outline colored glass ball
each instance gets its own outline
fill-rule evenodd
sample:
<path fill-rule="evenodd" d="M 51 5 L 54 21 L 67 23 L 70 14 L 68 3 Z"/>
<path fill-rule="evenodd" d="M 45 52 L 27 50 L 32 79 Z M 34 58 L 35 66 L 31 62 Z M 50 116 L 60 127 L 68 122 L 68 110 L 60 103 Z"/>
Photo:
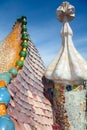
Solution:
<path fill-rule="evenodd" d="M 24 30 L 22 33 L 23 36 L 23 34 L 27 34 L 26 30 L 25 32 Z"/>
<path fill-rule="evenodd" d="M 23 40 L 28 40 L 28 35 L 27 34 L 23 34 L 22 37 Z"/>
<path fill-rule="evenodd" d="M 23 25 L 22 27 L 22 31 L 27 31 L 26 25 Z"/>
<path fill-rule="evenodd" d="M 22 20 L 22 24 L 26 25 L 27 24 L 27 20 L 25 18 Z"/>
<path fill-rule="evenodd" d="M 25 42 L 27 42 L 27 40 L 22 41 Z"/>
<path fill-rule="evenodd" d="M 0 130 L 15 130 L 15 127 L 13 122 L 10 118 L 10 116 L 6 114 L 7 115 L 0 116 Z"/>
<path fill-rule="evenodd" d="M 28 19 L 27 18 L 26 16 L 22 16 L 22 20 L 24 19 Z"/>
<path fill-rule="evenodd" d="M 24 61 L 22 60 L 18 60 L 16 63 L 17 66 L 22 67 L 23 67 Z"/>
<path fill-rule="evenodd" d="M 3 80 L 1 80 L 0 83 L 0 87 L 5 87 L 6 85 L 5 81 Z"/>
<path fill-rule="evenodd" d="M 67 91 L 71 91 L 72 90 L 72 86 L 71 85 L 67 85 L 66 88 Z"/>
<path fill-rule="evenodd" d="M 23 42 L 22 47 L 24 48 L 28 48 L 28 46 L 27 42 Z"/>
<path fill-rule="evenodd" d="M 9 73 L 11 73 L 15 76 L 17 76 L 18 72 L 16 68 L 11 68 L 9 71 Z"/>
<path fill-rule="evenodd" d="M 26 51 L 26 48 L 23 48 L 23 51 Z"/>
<path fill-rule="evenodd" d="M 27 20 L 28 19 L 24 18 L 23 17 L 22 22 L 25 21 L 27 22 Z"/>
<path fill-rule="evenodd" d="M 24 57 L 21 57 L 20 60 L 24 61 Z"/>
<path fill-rule="evenodd" d="M 7 107 L 10 100 L 11 97 L 9 92 L 7 88 L 3 87 L 4 88 L 0 88 L 0 103 L 2 103 L 6 104 Z"/>
<path fill-rule="evenodd" d="M 26 57 L 27 54 L 26 51 L 21 51 L 20 54 L 21 57 Z"/>
<path fill-rule="evenodd" d="M 9 72 L 5 72 L 1 74 L 0 75 L 0 81 L 3 80 L 7 83 L 5 84 L 9 84 L 12 78 L 12 76 Z"/>
<path fill-rule="evenodd" d="M 0 116 L 3 115 L 5 115 L 7 113 L 6 110 L 6 105 L 2 103 L 0 103 Z"/>
<path fill-rule="evenodd" d="M 22 36 L 23 39 L 29 36 L 28 35 L 27 33 L 23 33 Z"/>
<path fill-rule="evenodd" d="M 22 30 L 21 34 L 22 33 L 23 34 L 27 33 L 27 30 Z"/>

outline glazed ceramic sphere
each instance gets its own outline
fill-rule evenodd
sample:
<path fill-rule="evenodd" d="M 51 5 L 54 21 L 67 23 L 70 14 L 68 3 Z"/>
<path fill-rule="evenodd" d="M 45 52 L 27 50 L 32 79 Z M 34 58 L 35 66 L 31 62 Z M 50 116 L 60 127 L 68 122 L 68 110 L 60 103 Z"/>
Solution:
<path fill-rule="evenodd" d="M 9 84 L 12 78 L 12 76 L 9 72 L 5 72 L 1 74 L 0 75 L 0 81 L 2 81 L 2 80 L 6 82 L 6 84 Z"/>
<path fill-rule="evenodd" d="M 0 117 L 0 130 L 15 130 L 14 124 L 12 120 L 11 120 L 9 115 L 6 114 L 6 115 Z"/>
<path fill-rule="evenodd" d="M 16 68 L 11 68 L 9 71 L 10 74 L 11 72 L 14 76 L 15 78 L 17 76 L 18 72 Z"/>
<path fill-rule="evenodd" d="M 7 107 L 10 100 L 10 94 L 7 88 L 3 87 L 5 88 L 0 88 L 0 103 L 2 103 L 6 104 Z"/>

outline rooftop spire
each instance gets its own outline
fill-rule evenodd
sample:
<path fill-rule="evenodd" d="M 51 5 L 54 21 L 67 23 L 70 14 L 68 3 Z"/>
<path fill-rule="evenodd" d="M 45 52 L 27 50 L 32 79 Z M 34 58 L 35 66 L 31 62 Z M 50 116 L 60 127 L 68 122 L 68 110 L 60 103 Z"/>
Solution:
<path fill-rule="evenodd" d="M 70 5 L 69 2 L 63 2 L 57 9 L 56 13 L 57 15 L 58 20 L 61 22 L 63 22 L 63 26 L 61 31 L 62 41 L 62 46 L 59 53 L 57 55 L 53 60 L 51 64 L 48 67 L 45 74 L 46 78 L 53 80 L 54 82 L 70 84 L 80 83 L 81 82 L 85 79 L 86 81 L 87 77 L 87 63 L 77 51 L 74 46 L 73 44 L 72 37 L 73 33 L 71 28 L 70 27 L 68 22 L 72 20 L 75 16 L 75 10 L 74 6 Z"/>

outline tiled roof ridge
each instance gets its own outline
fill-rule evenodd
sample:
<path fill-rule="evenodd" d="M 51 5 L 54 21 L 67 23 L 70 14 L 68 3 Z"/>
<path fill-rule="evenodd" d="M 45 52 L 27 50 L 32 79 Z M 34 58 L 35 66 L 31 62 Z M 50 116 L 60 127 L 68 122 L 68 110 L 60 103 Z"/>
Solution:
<path fill-rule="evenodd" d="M 43 93 L 44 93 L 44 86 L 42 82 L 42 78 L 44 74 L 45 68 L 43 64 L 43 62 L 38 51 L 32 41 L 29 41 L 28 43 L 27 56 L 24 63 L 24 66 L 17 76 L 17 77 L 12 80 L 11 84 L 8 85 L 9 90 L 12 96 L 12 98 L 10 104 L 8 108 L 8 112 L 11 116 L 15 123 L 16 129 L 14 130 L 20 130 L 21 127 L 21 130 L 51 130 L 53 121 L 51 104 L 50 103 L 46 98 Z"/>

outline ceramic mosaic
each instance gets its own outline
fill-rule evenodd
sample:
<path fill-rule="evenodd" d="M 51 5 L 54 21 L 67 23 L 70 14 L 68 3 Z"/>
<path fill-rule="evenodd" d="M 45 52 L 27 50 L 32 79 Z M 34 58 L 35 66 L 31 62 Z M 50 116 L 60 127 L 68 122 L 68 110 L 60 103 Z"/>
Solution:
<path fill-rule="evenodd" d="M 73 130 L 85 130 L 85 116 L 86 102 L 85 98 L 86 92 L 86 90 L 80 90 L 82 91 L 78 90 L 76 91 L 74 90 L 73 90 L 69 92 L 65 92 L 65 102 L 64 106 L 67 112 L 69 122 L 70 126 L 70 128 L 68 129 Z"/>
<path fill-rule="evenodd" d="M 77 85 L 76 89 L 74 85 L 74 89 L 70 90 L 68 89 L 67 91 L 67 86 L 60 85 L 56 84 L 55 85 L 55 89 L 54 94 L 56 98 L 55 97 L 57 108 L 57 113 L 55 114 L 59 115 L 55 117 L 57 117 L 56 121 L 60 126 L 61 130 L 85 130 L 86 124 L 85 125 L 86 121 L 85 121 L 86 119 L 85 115 L 86 105 L 86 91 L 82 85 L 78 86 Z M 69 84 L 68 86 L 71 87 Z M 73 89 L 73 86 L 72 87 Z"/>

